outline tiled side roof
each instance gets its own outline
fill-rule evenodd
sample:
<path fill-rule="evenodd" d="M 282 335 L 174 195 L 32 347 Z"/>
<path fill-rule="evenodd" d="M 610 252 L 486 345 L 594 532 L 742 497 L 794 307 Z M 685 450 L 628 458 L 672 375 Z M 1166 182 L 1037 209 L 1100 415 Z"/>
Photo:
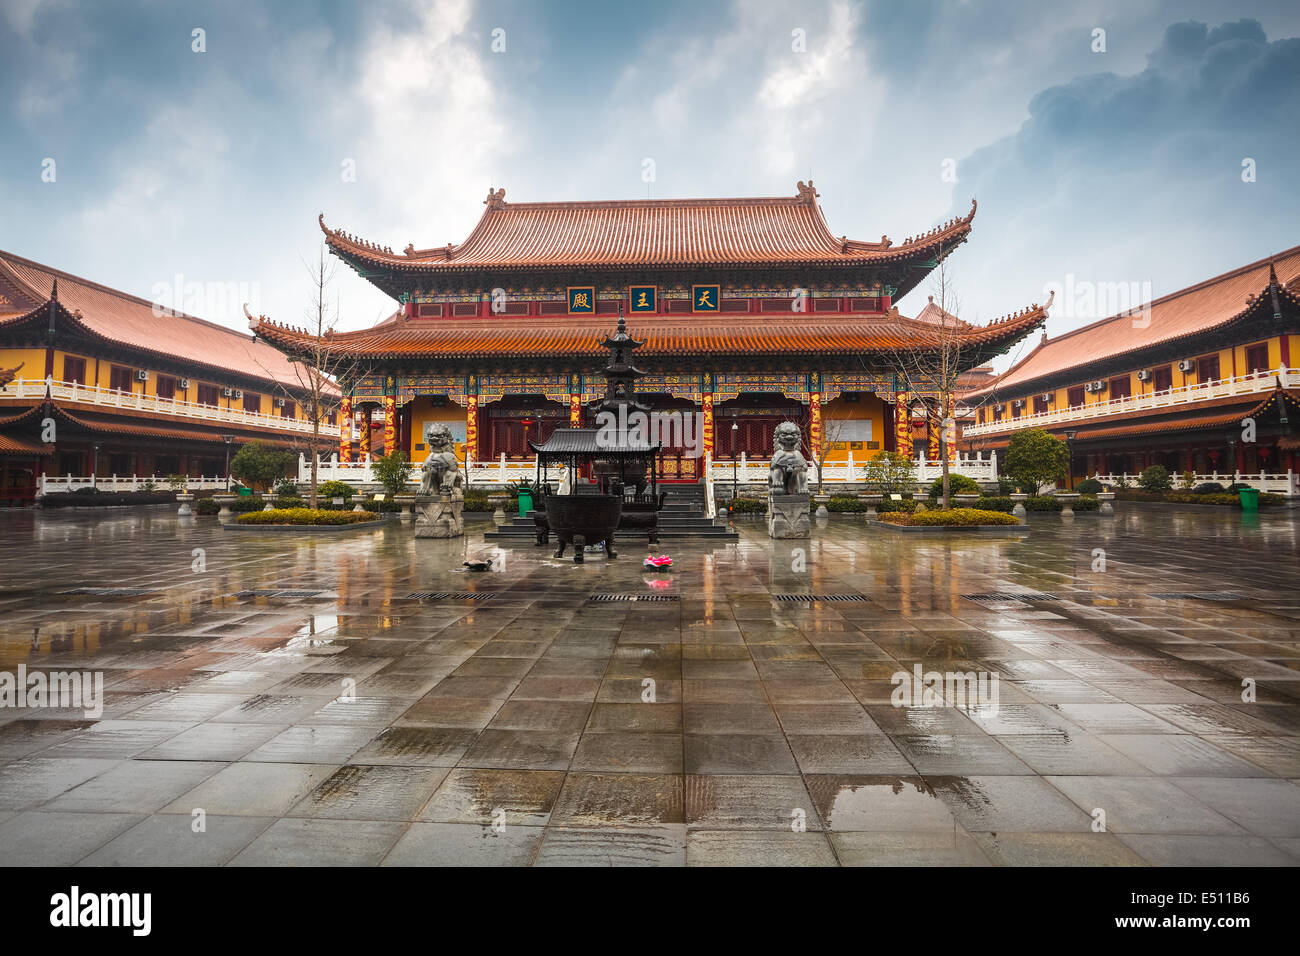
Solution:
<path fill-rule="evenodd" d="M 883 318 L 849 316 L 813 317 L 796 324 L 787 319 L 780 323 L 771 316 L 708 316 L 644 318 L 636 321 L 635 336 L 645 344 L 636 357 L 667 356 L 774 354 L 852 354 L 923 344 L 938 334 L 934 325 L 894 315 Z M 439 321 L 402 319 L 393 324 L 331 336 L 326 340 L 331 352 L 341 355 L 381 357 L 399 356 L 480 357 L 590 356 L 597 353 L 609 329 L 609 317 L 596 318 L 534 319 L 527 326 L 504 327 L 492 320 Z M 1045 309 L 1035 305 L 985 326 L 963 326 L 963 340 L 968 346 L 1007 346 L 1046 321 Z M 287 328 L 260 316 L 250 322 L 257 335 L 289 350 L 306 347 L 315 340 L 303 331 Z"/>
<path fill-rule="evenodd" d="M 1153 301 L 1147 313 L 1116 315 L 1045 341 L 998 380 L 996 387 L 999 393 L 1009 395 L 1039 379 L 1209 330 L 1240 316 L 1249 307 L 1248 297 L 1261 295 L 1270 284 L 1270 266 L 1291 295 L 1300 294 L 1300 245 Z"/>
<path fill-rule="evenodd" d="M 65 273 L 0 250 L 0 286 L 10 289 L 10 298 L 21 311 L 0 312 L 0 328 L 29 316 L 32 309 L 48 302 L 57 280 L 57 301 L 91 335 L 150 353 L 227 371 L 296 389 L 300 388 L 299 377 L 281 352 L 240 332 L 183 313 L 158 317 L 151 302 Z"/>
<path fill-rule="evenodd" d="M 332 249 L 349 260 L 396 271 L 419 272 L 491 268 L 666 266 L 682 264 L 834 264 L 883 263 L 932 256 L 941 244 L 953 247 L 968 235 L 977 205 L 966 215 L 897 245 L 885 237 L 876 243 L 832 236 L 818 205 L 812 183 L 800 183 L 795 197 L 721 199 L 506 203 L 503 189 L 489 192 L 485 213 L 465 242 L 418 251 L 410 244 L 402 254 L 326 226 L 322 215 L 320 225 Z"/>

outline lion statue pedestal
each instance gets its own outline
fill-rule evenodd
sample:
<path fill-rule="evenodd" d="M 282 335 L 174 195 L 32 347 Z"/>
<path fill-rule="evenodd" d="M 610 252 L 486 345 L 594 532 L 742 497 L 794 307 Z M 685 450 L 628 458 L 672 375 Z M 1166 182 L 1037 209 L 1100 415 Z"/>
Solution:
<path fill-rule="evenodd" d="M 768 513 L 767 517 L 769 536 L 775 539 L 804 538 L 810 536 L 809 495 L 807 480 L 807 463 L 800 451 L 801 435 L 799 427 L 792 422 L 783 422 L 774 430 L 774 448 L 770 469 Z"/>
<path fill-rule="evenodd" d="M 447 425 L 437 424 L 430 428 L 428 436 L 429 454 L 421 467 L 421 486 L 415 501 L 416 520 L 415 533 L 416 538 L 450 538 L 464 535 L 463 509 L 464 502 L 463 479 L 454 452 L 454 441 Z"/>

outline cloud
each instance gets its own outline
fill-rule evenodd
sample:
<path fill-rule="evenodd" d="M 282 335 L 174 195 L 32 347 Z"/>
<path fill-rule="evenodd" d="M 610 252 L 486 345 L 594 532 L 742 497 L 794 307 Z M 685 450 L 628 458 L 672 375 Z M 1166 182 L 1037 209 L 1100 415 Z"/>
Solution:
<path fill-rule="evenodd" d="M 986 275 L 1036 276 L 1041 290 L 1064 281 L 1139 284 L 1161 296 L 1294 244 L 1300 162 L 1293 145 L 1294 116 L 1300 115 L 1300 39 L 1268 40 L 1258 21 L 1242 20 L 1212 28 L 1196 21 L 1172 24 L 1148 56 L 1146 68 L 1132 74 L 1094 73 L 1042 90 L 1029 101 L 1029 117 L 1016 132 L 970 154 L 960 162 L 960 191 L 979 195 L 982 213 L 970 244 L 962 251 L 957 268 Z M 1054 334 L 1106 314 L 1056 315 L 1048 327 Z M 1252 159 L 1258 171 L 1256 182 L 1243 182 L 1243 160 Z"/>

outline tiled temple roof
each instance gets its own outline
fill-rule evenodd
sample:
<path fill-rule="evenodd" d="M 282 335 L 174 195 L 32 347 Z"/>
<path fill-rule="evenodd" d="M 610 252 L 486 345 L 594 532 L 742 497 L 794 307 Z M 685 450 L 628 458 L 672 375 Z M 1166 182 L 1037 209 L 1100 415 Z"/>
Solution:
<path fill-rule="evenodd" d="M 996 385 L 969 397 L 982 399 L 994 390 L 1007 395 L 1033 391 L 1033 382 L 1156 345 L 1171 343 L 1250 317 L 1251 312 L 1266 306 L 1271 281 L 1277 283 L 1280 297 L 1297 310 L 1300 306 L 1300 245 L 1153 301 L 1149 306 L 1149 315 L 1138 309 L 1140 321 L 1129 311 L 1049 339 L 1045 336 L 1034 350 L 997 380 Z"/>
<path fill-rule="evenodd" d="M 182 363 L 192 363 L 279 385 L 294 391 L 302 390 L 299 376 L 283 353 L 240 332 L 183 313 L 155 314 L 154 303 L 31 261 L 0 250 L 0 330 L 42 317 L 53 298 L 66 318 L 89 336 Z"/>
<path fill-rule="evenodd" d="M 896 245 L 884 236 L 880 241 L 860 241 L 832 235 L 821 212 L 812 183 L 800 183 L 795 197 L 506 203 L 503 189 L 489 191 L 484 214 L 465 242 L 420 250 L 409 244 L 401 254 L 325 225 L 323 214 L 319 222 L 330 248 L 353 264 L 396 272 L 433 273 L 455 270 L 722 265 L 847 265 L 929 260 L 967 238 L 977 208 L 974 201 L 968 214 Z"/>
<path fill-rule="evenodd" d="M 934 323 L 919 322 L 894 313 L 887 316 L 804 316 L 797 322 L 768 315 L 639 317 L 634 320 L 636 337 L 645 343 L 637 357 L 662 356 L 821 354 L 848 355 L 918 346 L 942 334 Z M 422 357 L 465 358 L 562 357 L 591 358 L 608 332 L 609 318 L 605 317 L 530 317 L 525 325 L 503 326 L 499 320 L 426 320 L 401 318 L 372 328 L 327 336 L 326 345 L 333 354 L 375 358 Z M 983 326 L 961 324 L 963 347 L 983 347 L 993 352 L 1004 349 L 1046 321 L 1046 306 L 1034 305 Z M 277 324 L 264 316 L 250 318 L 250 327 L 260 337 L 288 351 L 308 350 L 315 340 L 308 332 Z"/>

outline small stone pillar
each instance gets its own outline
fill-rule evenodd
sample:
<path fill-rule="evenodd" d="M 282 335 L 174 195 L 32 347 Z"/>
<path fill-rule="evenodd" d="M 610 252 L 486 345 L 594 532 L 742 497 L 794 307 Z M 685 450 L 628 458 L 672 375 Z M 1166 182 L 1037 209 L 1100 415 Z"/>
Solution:
<path fill-rule="evenodd" d="M 226 493 L 214 494 L 213 497 L 219 506 L 218 518 L 226 517 L 230 517 L 232 513 L 229 506 L 239 497 L 237 495 Z"/>
<path fill-rule="evenodd" d="M 826 506 L 830 499 L 831 495 L 819 493 L 820 494 L 814 495 L 812 499 L 817 505 L 815 516 L 819 518 L 823 518 L 828 516 L 828 510 Z"/>
<path fill-rule="evenodd" d="M 1096 495 L 1100 503 L 1099 508 L 1099 514 L 1102 516 L 1109 516 L 1113 517 L 1115 513 L 1112 503 L 1116 496 L 1114 492 L 1101 492 Z"/>
<path fill-rule="evenodd" d="M 1029 495 L 1024 493 L 1013 493 L 1009 496 L 1013 504 L 1012 515 L 1023 520 L 1027 518 L 1027 513 L 1024 502 L 1028 499 Z"/>
<path fill-rule="evenodd" d="M 505 512 L 505 508 L 510 500 L 510 495 L 502 493 L 497 493 L 488 495 L 488 502 L 494 508 L 492 517 L 495 525 L 500 526 L 504 525 L 507 519 Z"/>
<path fill-rule="evenodd" d="M 863 493 L 858 495 L 858 500 L 867 507 L 863 517 L 867 521 L 875 521 L 879 520 L 878 509 L 883 500 L 884 495 L 878 494 Z"/>
<path fill-rule="evenodd" d="M 1062 518 L 1074 518 L 1073 504 L 1081 496 L 1077 493 L 1061 493 L 1057 492 L 1054 497 L 1060 501 L 1062 506 L 1060 514 Z"/>
<path fill-rule="evenodd" d="M 414 516 L 412 512 L 412 508 L 416 500 L 416 495 L 396 495 L 393 500 L 402 507 L 399 516 L 399 520 L 404 522 L 412 520 Z"/>
<path fill-rule="evenodd" d="M 178 513 L 178 517 L 187 517 L 193 515 L 192 503 L 195 496 L 190 493 L 178 493 L 175 498 L 179 504 Z"/>

